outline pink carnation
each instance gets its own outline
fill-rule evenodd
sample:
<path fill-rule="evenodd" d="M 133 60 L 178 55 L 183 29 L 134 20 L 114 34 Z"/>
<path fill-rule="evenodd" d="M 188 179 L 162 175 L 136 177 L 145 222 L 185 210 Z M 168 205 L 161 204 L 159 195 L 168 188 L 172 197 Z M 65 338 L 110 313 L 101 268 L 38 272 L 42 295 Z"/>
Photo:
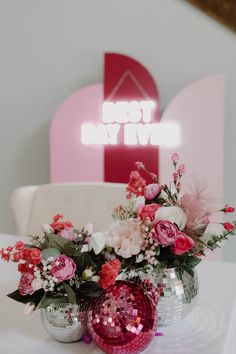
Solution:
<path fill-rule="evenodd" d="M 195 245 L 195 243 L 193 239 L 187 236 L 183 233 L 182 232 L 178 232 L 178 234 L 177 238 L 174 243 L 172 247 L 172 252 L 176 255 L 181 255 L 187 252 L 192 249 Z"/>
<path fill-rule="evenodd" d="M 71 279 L 75 276 L 76 266 L 76 265 L 73 260 L 69 257 L 63 254 L 64 255 L 57 256 L 53 261 L 51 264 L 52 267 L 50 272 L 52 276 L 53 276 L 60 282 Z"/>
<path fill-rule="evenodd" d="M 32 282 L 34 279 L 34 275 L 30 272 L 25 272 L 27 273 L 23 273 L 21 276 L 18 287 L 20 294 L 24 296 L 28 295 L 32 295 L 35 292 L 32 287 Z"/>
<path fill-rule="evenodd" d="M 164 246 L 168 246 L 173 244 L 177 238 L 178 234 L 178 230 L 176 226 L 172 223 L 170 221 L 166 221 L 160 220 L 153 225 L 154 227 L 155 232 L 153 235 L 154 240 L 158 243 Z"/>
<path fill-rule="evenodd" d="M 158 204 L 152 203 L 153 204 L 144 205 L 140 206 L 138 211 L 138 215 L 144 222 L 148 217 L 152 222 L 155 218 L 155 213 L 159 208 L 160 206 Z"/>

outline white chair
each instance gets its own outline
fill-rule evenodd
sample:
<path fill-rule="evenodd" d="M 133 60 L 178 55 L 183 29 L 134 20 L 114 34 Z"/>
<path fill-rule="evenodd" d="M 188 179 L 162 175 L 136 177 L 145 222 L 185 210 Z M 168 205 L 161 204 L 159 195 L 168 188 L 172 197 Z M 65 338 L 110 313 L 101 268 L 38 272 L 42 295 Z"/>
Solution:
<path fill-rule="evenodd" d="M 12 195 L 11 202 L 13 213 L 15 219 L 17 232 L 20 235 L 34 234 L 40 232 L 42 223 L 50 223 L 54 215 L 58 213 L 65 215 L 65 220 L 69 220 L 73 223 L 75 227 L 79 228 L 89 223 L 93 223 L 95 231 L 102 231 L 109 223 L 112 219 L 112 210 L 117 205 L 125 202 L 125 184 L 98 182 L 81 182 L 77 183 L 48 184 L 37 186 L 26 186 L 17 188 Z"/>

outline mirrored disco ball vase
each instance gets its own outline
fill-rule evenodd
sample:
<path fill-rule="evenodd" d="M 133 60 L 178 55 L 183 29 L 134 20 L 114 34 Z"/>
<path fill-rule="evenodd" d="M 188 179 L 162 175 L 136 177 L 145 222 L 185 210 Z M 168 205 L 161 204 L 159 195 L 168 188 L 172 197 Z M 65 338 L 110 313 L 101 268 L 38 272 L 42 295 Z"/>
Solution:
<path fill-rule="evenodd" d="M 144 288 L 137 284 L 125 281 L 117 281 L 114 285 L 109 287 L 103 295 L 95 301 L 88 313 L 88 330 L 94 341 L 99 347 L 107 353 L 116 354 L 128 354 L 139 353 L 147 347 L 156 333 L 157 323 L 157 315 L 155 303 Z"/>
<path fill-rule="evenodd" d="M 75 304 L 71 304 L 67 302 L 59 302 L 50 304 L 47 308 L 41 310 L 41 320 L 43 325 L 46 330 L 52 337 L 58 341 L 67 343 L 79 341 L 83 337 L 87 330 L 87 310 L 88 306 L 87 303 Z"/>
<path fill-rule="evenodd" d="M 198 279 L 196 271 L 194 269 L 194 274 L 192 277 L 187 271 L 180 271 L 178 268 L 164 269 L 156 278 L 156 284 L 159 294 L 159 300 L 157 308 L 158 316 L 158 325 L 162 326 L 169 325 L 173 324 L 184 318 L 188 314 L 189 314 L 195 305 L 197 299 L 198 291 Z"/>

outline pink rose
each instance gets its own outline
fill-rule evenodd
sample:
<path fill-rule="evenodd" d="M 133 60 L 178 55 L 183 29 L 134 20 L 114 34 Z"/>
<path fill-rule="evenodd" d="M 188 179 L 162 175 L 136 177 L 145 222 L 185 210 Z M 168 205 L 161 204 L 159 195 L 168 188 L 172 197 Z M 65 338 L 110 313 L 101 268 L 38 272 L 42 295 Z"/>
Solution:
<path fill-rule="evenodd" d="M 63 254 L 58 256 L 52 261 L 51 265 L 52 267 L 50 272 L 53 277 L 57 278 L 58 282 L 62 282 L 63 281 L 68 280 L 74 277 L 76 269 L 76 265 L 73 260 L 69 257 Z"/>
<path fill-rule="evenodd" d="M 172 223 L 170 221 L 166 221 L 160 220 L 153 225 L 154 227 L 155 232 L 153 236 L 154 240 L 158 243 L 164 246 L 168 246 L 173 244 L 175 241 L 178 235 L 178 230 L 176 226 Z"/>
<path fill-rule="evenodd" d="M 144 222 L 148 217 L 152 222 L 155 218 L 155 212 L 158 210 L 160 206 L 158 204 L 152 203 L 153 204 L 144 205 L 139 207 L 138 211 L 138 215 Z"/>
<path fill-rule="evenodd" d="M 182 232 L 178 232 L 177 238 L 171 248 L 172 248 L 172 252 L 176 255 L 181 255 L 187 252 L 192 249 L 195 245 L 195 244 L 194 240 L 183 233 Z"/>
<path fill-rule="evenodd" d="M 19 283 L 18 287 L 20 294 L 24 296 L 28 295 L 32 295 L 35 291 L 32 287 L 32 281 L 34 280 L 34 276 L 33 274 L 29 272 L 24 272 L 26 273 L 22 273 Z"/>
<path fill-rule="evenodd" d="M 73 230 L 73 228 L 67 228 L 69 229 L 65 229 L 59 232 L 58 235 L 64 238 L 65 239 L 73 241 L 75 241 L 77 237 L 77 235 Z"/>
<path fill-rule="evenodd" d="M 147 185 L 145 189 L 144 194 L 145 199 L 150 200 L 154 199 L 161 191 L 161 188 L 159 184 L 155 183 Z"/>

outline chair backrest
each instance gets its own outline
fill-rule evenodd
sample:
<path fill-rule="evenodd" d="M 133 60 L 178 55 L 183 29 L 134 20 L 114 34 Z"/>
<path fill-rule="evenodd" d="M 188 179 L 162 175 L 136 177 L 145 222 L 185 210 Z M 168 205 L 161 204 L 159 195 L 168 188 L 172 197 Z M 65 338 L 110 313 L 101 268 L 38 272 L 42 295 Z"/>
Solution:
<path fill-rule="evenodd" d="M 66 220 L 70 220 L 78 228 L 84 226 L 89 223 L 93 223 L 95 231 L 101 231 L 111 222 L 112 218 L 111 214 L 113 209 L 117 204 L 124 203 L 125 199 L 125 184 L 108 183 L 100 182 L 82 182 L 78 183 L 46 184 L 47 185 L 21 187 L 14 191 L 12 198 L 12 206 L 13 212 L 16 222 L 17 231 L 19 235 L 33 234 L 41 232 L 41 223 L 50 223 L 55 214 L 59 213 L 64 215 Z"/>

